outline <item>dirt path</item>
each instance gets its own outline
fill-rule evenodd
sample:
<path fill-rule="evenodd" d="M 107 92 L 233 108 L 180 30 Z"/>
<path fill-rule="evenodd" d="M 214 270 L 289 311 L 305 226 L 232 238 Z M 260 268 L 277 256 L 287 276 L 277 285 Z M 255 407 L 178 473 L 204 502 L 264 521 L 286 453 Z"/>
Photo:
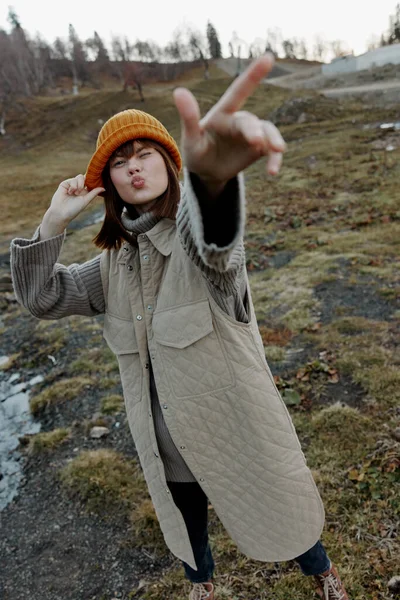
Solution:
<path fill-rule="evenodd" d="M 391 81 L 387 81 L 372 83 L 364 84 L 364 85 L 334 88 L 321 89 L 318 91 L 328 97 L 337 97 L 349 94 L 358 94 L 371 92 L 375 92 L 400 89 L 400 80 L 393 80 Z"/>
<path fill-rule="evenodd" d="M 298 89 L 309 88 L 308 83 L 316 78 L 322 79 L 320 66 L 305 67 L 303 66 L 292 70 L 286 66 L 283 67 L 278 64 L 274 68 L 270 75 L 264 82 L 268 84 L 289 89 Z M 355 86 L 345 86 L 334 88 L 310 88 L 328 97 L 339 97 L 350 94 L 362 94 L 370 92 L 384 92 L 387 90 L 400 90 L 400 80 L 397 79 L 367 83 Z M 226 72 L 233 76 L 237 73 L 237 59 L 235 58 L 217 60 L 217 66 Z M 250 61 L 248 60 L 241 60 L 242 71 Z"/>

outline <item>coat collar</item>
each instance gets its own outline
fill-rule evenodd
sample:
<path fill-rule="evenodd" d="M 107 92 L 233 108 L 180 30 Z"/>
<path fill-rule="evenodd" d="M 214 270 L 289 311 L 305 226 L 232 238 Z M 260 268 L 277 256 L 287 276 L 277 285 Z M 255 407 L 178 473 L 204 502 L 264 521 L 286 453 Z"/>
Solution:
<path fill-rule="evenodd" d="M 171 255 L 174 240 L 176 236 L 176 223 L 174 220 L 163 218 L 152 228 L 145 234 L 154 246 L 162 255 L 167 256 Z"/>

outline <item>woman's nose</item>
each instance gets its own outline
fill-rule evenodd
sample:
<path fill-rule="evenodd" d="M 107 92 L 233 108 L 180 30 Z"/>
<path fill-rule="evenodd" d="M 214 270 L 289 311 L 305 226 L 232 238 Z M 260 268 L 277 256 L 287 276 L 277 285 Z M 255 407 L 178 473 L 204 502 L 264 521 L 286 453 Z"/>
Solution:
<path fill-rule="evenodd" d="M 134 173 L 140 171 L 140 165 L 136 159 L 132 158 L 128 161 L 128 169 L 130 173 Z"/>

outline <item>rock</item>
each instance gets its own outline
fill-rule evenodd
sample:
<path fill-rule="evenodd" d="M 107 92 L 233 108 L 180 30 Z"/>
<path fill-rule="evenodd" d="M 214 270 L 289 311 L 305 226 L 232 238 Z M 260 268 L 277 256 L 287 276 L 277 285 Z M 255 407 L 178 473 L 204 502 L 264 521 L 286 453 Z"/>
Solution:
<path fill-rule="evenodd" d="M 393 576 L 388 583 L 388 588 L 391 593 L 395 595 L 400 595 L 400 576 Z"/>
<path fill-rule="evenodd" d="M 12 292 L 6 292 L 4 295 L 5 300 L 9 303 L 17 303 L 17 300 L 15 294 Z"/>
<path fill-rule="evenodd" d="M 108 428 L 106 427 L 94 426 L 90 431 L 90 437 L 96 439 L 101 438 L 107 436 L 110 432 Z"/>
<path fill-rule="evenodd" d="M 297 120 L 297 123 L 300 124 L 305 123 L 307 120 L 307 115 L 304 111 L 303 113 L 301 113 Z"/>
<path fill-rule="evenodd" d="M 400 427 L 397 427 L 397 429 L 396 427 L 392 433 L 392 436 L 398 441 L 400 441 Z"/>

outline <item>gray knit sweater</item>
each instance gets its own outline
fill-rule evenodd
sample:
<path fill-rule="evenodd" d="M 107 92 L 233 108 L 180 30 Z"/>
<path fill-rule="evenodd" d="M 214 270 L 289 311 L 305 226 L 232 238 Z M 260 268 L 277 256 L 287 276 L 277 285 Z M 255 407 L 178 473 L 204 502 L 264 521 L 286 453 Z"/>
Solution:
<path fill-rule="evenodd" d="M 222 310 L 238 321 L 248 322 L 243 235 L 245 216 L 245 205 L 242 175 L 230 181 L 221 195 L 217 200 L 210 202 L 200 181 L 195 175 L 185 172 L 185 180 L 177 216 L 177 233 L 187 254 L 203 273 L 209 287 L 210 293 Z M 40 225 L 31 239 L 15 238 L 11 243 L 11 269 L 15 293 L 18 301 L 35 316 L 42 319 L 57 319 L 74 314 L 92 316 L 104 313 L 105 305 L 100 270 L 100 255 L 82 264 L 73 264 L 67 267 L 57 262 L 67 232 L 53 238 L 40 241 Z M 156 436 L 168 481 L 196 481 L 171 439 L 160 408 L 154 378 L 151 371 L 150 390 Z M 135 236 L 150 230 L 158 220 L 149 212 L 132 221 L 124 211 L 122 218 L 123 226 Z"/>

